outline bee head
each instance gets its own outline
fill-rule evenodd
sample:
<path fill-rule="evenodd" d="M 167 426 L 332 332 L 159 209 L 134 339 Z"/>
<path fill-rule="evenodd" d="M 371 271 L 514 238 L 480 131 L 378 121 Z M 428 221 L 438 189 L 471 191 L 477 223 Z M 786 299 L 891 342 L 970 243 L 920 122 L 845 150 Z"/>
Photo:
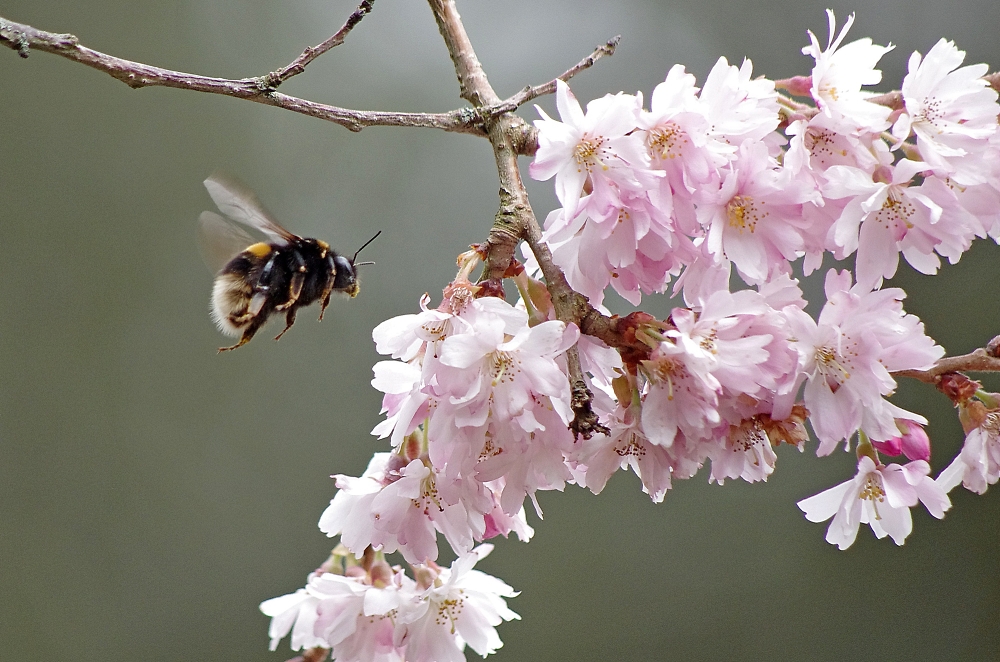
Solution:
<path fill-rule="evenodd" d="M 359 248 L 350 260 L 337 254 L 333 259 L 335 270 L 334 289 L 344 292 L 353 298 L 359 293 L 359 285 L 357 281 L 357 276 L 356 267 L 368 264 L 374 264 L 374 262 L 367 262 L 357 263 L 356 261 L 359 253 L 380 235 L 382 231 L 378 231 L 375 235 Z"/>
<path fill-rule="evenodd" d="M 335 268 L 335 272 L 333 288 L 338 291 L 344 292 L 353 298 L 358 295 L 359 289 L 356 271 L 352 261 L 340 255 L 334 255 L 333 260 Z"/>

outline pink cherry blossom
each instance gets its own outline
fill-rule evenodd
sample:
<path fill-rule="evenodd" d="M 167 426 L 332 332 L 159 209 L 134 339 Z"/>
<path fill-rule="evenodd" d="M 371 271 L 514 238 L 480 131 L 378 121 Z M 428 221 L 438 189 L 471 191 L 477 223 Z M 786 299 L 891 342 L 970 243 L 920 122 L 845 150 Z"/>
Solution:
<path fill-rule="evenodd" d="M 586 197 L 577 215 L 571 219 L 563 208 L 547 216 L 543 238 L 550 247 L 555 263 L 563 268 L 572 287 L 589 298 L 594 305 L 600 305 L 609 284 L 624 298 L 635 304 L 640 302 L 642 293 L 663 292 L 669 281 L 694 254 L 690 239 L 678 231 L 671 219 L 651 202 L 646 194 L 638 195 L 612 190 L 606 196 L 607 206 L 598 208 L 590 203 L 596 193 Z"/>
<path fill-rule="evenodd" d="M 672 458 L 669 449 L 649 441 L 642 429 L 636 406 L 618 407 L 606 421 L 610 429 L 610 435 L 597 435 L 585 441 L 579 455 L 579 463 L 574 470 L 576 483 L 598 494 L 602 491 L 611 475 L 618 470 L 628 467 L 640 478 L 644 492 L 656 503 L 662 502 L 666 493 L 671 487 Z"/>
<path fill-rule="evenodd" d="M 731 425 L 723 443 L 715 447 L 711 455 L 711 472 L 709 480 L 722 484 L 726 478 L 741 478 L 748 482 L 766 481 L 773 472 L 777 458 L 767 433 L 759 419 L 755 417 L 741 421 L 739 425 Z"/>
<path fill-rule="evenodd" d="M 803 310 L 789 306 L 785 310 L 800 356 L 800 374 L 807 379 L 804 391 L 804 403 L 811 413 L 810 420 L 820 442 L 817 454 L 828 455 L 840 441 L 849 439 L 860 428 L 874 440 L 884 440 L 898 435 L 897 417 L 927 423 L 924 418 L 889 403 L 884 397 L 895 390 L 896 384 L 889 371 L 909 369 L 929 369 L 945 351 L 926 336 L 920 319 L 903 312 L 901 301 L 905 294 L 897 288 L 870 292 L 859 284 L 851 287 L 850 273 L 829 270 L 826 280 L 827 303 L 815 322 Z"/>
<path fill-rule="evenodd" d="M 908 459 L 930 461 L 930 439 L 922 426 L 912 421 L 904 419 L 898 419 L 897 426 L 900 430 L 900 435 L 881 441 L 873 441 L 872 443 L 876 450 L 882 453 L 893 456 L 905 455 Z"/>
<path fill-rule="evenodd" d="M 927 164 L 904 159 L 893 165 L 883 165 L 876 172 L 875 178 L 854 168 L 835 166 L 826 171 L 828 183 L 823 192 L 833 198 L 851 198 L 832 230 L 834 241 L 845 255 L 857 250 L 856 271 L 858 282 L 873 289 L 896 273 L 900 252 L 914 268 L 923 273 L 935 274 L 941 263 L 935 252 L 946 256 L 954 264 L 968 248 L 979 227 L 962 222 L 965 218 L 953 216 L 942 218 L 942 209 L 914 180 L 930 168 Z M 883 149 L 884 163 L 890 163 L 893 157 Z"/>
<path fill-rule="evenodd" d="M 860 523 L 869 524 L 877 538 L 891 537 L 897 545 L 902 545 L 912 529 L 912 520 L 909 509 L 921 501 L 932 515 L 940 520 L 951 505 L 945 491 L 927 476 L 931 467 L 924 461 L 915 461 L 905 465 L 877 465 L 869 456 L 863 456 L 859 461 L 857 474 L 853 479 L 797 503 L 809 521 L 820 522 L 833 518 L 826 535 L 827 542 L 835 544 L 842 550 L 851 546 L 855 541 Z"/>
<path fill-rule="evenodd" d="M 698 98 L 698 107 L 710 125 L 709 134 L 716 139 L 714 147 L 729 153 L 731 161 L 738 147 L 746 142 L 774 141 L 777 137 L 775 133 L 779 123 L 779 105 L 773 82 L 763 77 L 754 78 L 752 74 L 752 62 L 746 58 L 739 67 L 730 64 L 723 56 L 715 64 L 706 79 Z"/>
<path fill-rule="evenodd" d="M 641 361 L 642 370 L 648 382 L 648 389 L 643 399 L 641 421 L 642 425 L 651 443 L 670 448 L 679 432 L 694 442 L 711 438 L 722 422 L 718 409 L 718 401 L 722 386 L 712 372 L 717 359 L 694 338 L 681 332 L 668 332 L 668 336 L 654 348 L 648 360 Z"/>
<path fill-rule="evenodd" d="M 557 107 L 562 121 L 553 120 L 538 107 L 542 119 L 535 122 L 539 130 L 539 146 L 530 168 L 531 177 L 540 180 L 547 180 L 555 176 L 556 195 L 569 214 L 575 214 L 580 204 L 580 197 L 588 183 L 593 187 L 612 184 L 636 191 L 642 190 L 643 185 L 637 178 L 637 173 L 646 169 L 650 163 L 640 136 L 630 134 L 635 129 L 641 101 L 634 96 L 622 94 L 610 95 L 589 102 L 585 114 L 566 83 L 558 79 L 556 97 Z"/>
<path fill-rule="evenodd" d="M 985 493 L 989 485 L 996 484 L 1000 478 L 1000 413 L 990 412 L 983 423 L 968 433 L 961 451 L 952 462 L 937 478 L 937 482 L 947 493 L 962 483 L 965 488 L 978 494 Z"/>
<path fill-rule="evenodd" d="M 698 219 L 708 229 L 707 247 L 717 260 L 730 259 L 747 282 L 758 283 L 776 275 L 790 272 L 790 262 L 804 254 L 802 203 L 809 201 L 820 202 L 819 194 L 810 181 L 792 178 L 790 172 L 776 168 L 763 142 L 741 144 L 738 155 L 718 188 L 704 190 L 698 198 Z"/>
<path fill-rule="evenodd" d="M 461 556 L 447 569 L 427 568 L 427 584 L 418 599 L 402 605 L 397 616 L 398 628 L 395 641 L 405 645 L 407 662 L 465 662 L 465 656 L 462 652 L 466 645 L 484 657 L 500 648 L 502 643 L 494 627 L 503 622 L 521 618 L 507 607 L 504 599 L 518 595 L 510 586 L 496 578 L 474 569 L 475 564 L 492 551 L 493 545 L 485 544 Z"/>
<path fill-rule="evenodd" d="M 291 649 L 298 650 L 318 647 L 332 650 L 332 659 L 342 662 L 465 661 L 463 650 L 467 645 L 484 657 L 503 646 L 494 626 L 520 617 L 507 607 L 505 599 L 518 594 L 507 584 L 472 567 L 492 550 L 492 545 L 482 545 L 458 558 L 449 568 L 441 568 L 435 564 L 412 566 L 416 580 L 408 578 L 400 567 L 389 568 L 385 561 L 376 561 L 367 572 L 357 565 L 331 572 L 318 571 L 309 575 L 306 587 L 294 593 L 265 601 L 260 606 L 261 611 L 272 618 L 269 630 L 272 650 L 291 631 Z"/>

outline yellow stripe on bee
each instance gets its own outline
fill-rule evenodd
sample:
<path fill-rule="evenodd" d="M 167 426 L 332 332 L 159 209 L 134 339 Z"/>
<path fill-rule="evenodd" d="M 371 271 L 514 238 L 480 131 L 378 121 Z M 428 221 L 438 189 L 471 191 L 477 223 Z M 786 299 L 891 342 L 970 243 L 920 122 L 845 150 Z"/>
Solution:
<path fill-rule="evenodd" d="M 245 249 L 245 251 L 259 258 L 262 258 L 269 254 L 272 250 L 269 244 L 263 242 L 259 242 L 252 245 Z"/>

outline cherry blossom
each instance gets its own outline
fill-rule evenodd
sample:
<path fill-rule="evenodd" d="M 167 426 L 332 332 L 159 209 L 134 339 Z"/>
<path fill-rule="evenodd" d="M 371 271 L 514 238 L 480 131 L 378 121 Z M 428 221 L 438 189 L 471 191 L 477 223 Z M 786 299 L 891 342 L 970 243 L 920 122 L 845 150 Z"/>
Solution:
<path fill-rule="evenodd" d="M 937 482 L 948 493 L 959 484 L 971 491 L 981 494 L 985 493 L 989 485 L 996 484 L 1000 477 L 1000 414 L 991 411 L 982 423 L 967 434 L 962 449 L 953 461 L 938 477 Z"/>
<path fill-rule="evenodd" d="M 427 568 L 420 578 L 423 590 L 415 600 L 401 606 L 398 615 L 399 628 L 396 634 L 396 641 L 405 644 L 407 662 L 464 662 L 465 658 L 462 651 L 466 645 L 484 657 L 500 648 L 502 643 L 495 629 L 501 622 L 521 618 L 507 607 L 504 598 L 514 597 L 518 594 L 508 585 L 496 578 L 474 569 L 475 564 L 492 551 L 493 545 L 483 544 L 468 554 L 460 556 L 448 569 Z"/>
<path fill-rule="evenodd" d="M 830 454 L 840 440 L 848 440 L 859 428 L 874 440 L 886 440 L 898 435 L 897 417 L 926 424 L 925 418 L 893 405 L 883 398 L 895 390 L 896 384 L 889 371 L 909 369 L 929 369 L 945 351 L 925 335 L 922 323 L 915 316 L 904 313 L 901 302 L 905 294 L 898 288 L 870 291 L 858 284 L 852 287 L 850 273 L 830 270 L 825 278 L 827 302 L 816 322 L 800 309 L 788 306 L 785 310 L 800 356 L 802 374 L 807 380 L 804 390 L 804 403 L 811 413 L 810 421 L 820 443 L 817 453 L 823 455 Z"/>
<path fill-rule="evenodd" d="M 952 215 L 943 219 L 941 206 L 925 193 L 927 184 L 919 185 L 915 183 L 929 168 L 928 164 L 904 159 L 893 165 L 891 155 L 880 142 L 883 165 L 876 170 L 874 177 L 857 169 L 846 166 L 833 166 L 826 171 L 827 183 L 823 193 L 833 198 L 851 197 L 832 230 L 834 240 L 845 256 L 857 250 L 856 271 L 858 282 L 870 288 L 876 288 L 884 278 L 891 278 L 896 272 L 900 251 L 909 264 L 922 273 L 934 274 L 941 264 L 935 252 L 945 256 L 953 263 L 958 261 L 982 226 L 963 215 Z"/>
<path fill-rule="evenodd" d="M 896 421 L 899 431 L 899 435 L 883 441 L 873 441 L 872 443 L 876 450 L 882 453 L 893 456 L 905 455 L 908 459 L 929 461 L 931 450 L 930 440 L 924 428 L 916 422 L 904 419 L 900 419 Z"/>
<path fill-rule="evenodd" d="M 844 45 L 843 41 L 854 21 L 854 14 L 850 15 L 842 29 L 835 37 L 836 23 L 834 13 L 828 9 L 828 41 L 825 51 L 820 45 L 819 41 L 812 31 L 808 32 L 811 44 L 802 49 L 803 54 L 813 57 L 815 62 L 811 78 L 811 93 L 818 107 L 827 118 L 830 127 L 841 133 L 877 133 L 889 128 L 890 108 L 872 103 L 867 100 L 875 94 L 861 90 L 862 86 L 878 84 L 883 76 L 875 66 L 884 54 L 894 46 L 875 46 L 870 38 L 864 38 Z"/>
<path fill-rule="evenodd" d="M 826 535 L 827 542 L 835 544 L 842 550 L 851 546 L 855 540 L 860 524 L 869 524 L 878 539 L 888 536 L 898 545 L 902 545 L 912 529 L 912 520 L 909 509 L 921 501 L 932 515 L 940 519 L 951 505 L 945 491 L 929 477 L 929 465 L 923 461 L 915 461 L 905 465 L 877 465 L 869 456 L 862 456 L 859 462 L 857 474 L 853 479 L 797 503 L 809 521 L 820 522 L 833 518 Z"/>
<path fill-rule="evenodd" d="M 414 579 L 408 578 L 401 567 L 390 568 L 384 560 L 377 560 L 369 566 L 347 565 L 339 562 L 310 574 L 305 588 L 261 603 L 260 610 L 272 618 L 269 630 L 272 651 L 290 631 L 292 650 L 316 648 L 332 649 L 331 659 L 340 662 L 464 661 L 463 649 L 467 645 L 484 657 L 503 646 L 494 627 L 505 620 L 518 619 L 518 615 L 507 607 L 505 599 L 518 594 L 504 582 L 473 568 L 477 562 L 489 554 L 493 545 L 482 545 L 458 558 L 448 569 L 433 564 L 413 566 Z"/>
<path fill-rule="evenodd" d="M 975 238 L 1000 238 L 1000 136 L 997 95 L 983 79 L 985 65 L 962 66 L 965 54 L 943 39 L 924 56 L 914 52 L 902 86 L 903 110 L 874 103 L 867 87 L 881 82 L 878 60 L 891 49 L 864 38 L 845 44 L 854 14 L 838 32 L 830 10 L 825 48 L 811 31 L 803 52 L 814 59 L 811 75 L 780 83 L 795 96 L 811 96 L 816 108 L 777 95 L 775 83 L 720 57 L 699 90 L 695 76 L 674 64 L 643 106 L 643 94 L 608 94 L 581 106 L 565 81 L 556 81 L 557 121 L 539 109 L 537 153 L 529 168 L 532 178 L 553 181 L 560 207 L 548 213 L 541 238 L 576 295 L 586 297 L 624 339 L 615 350 L 586 332 L 594 319 L 556 316 L 559 291 L 542 281 L 534 254 L 511 262 L 505 274 L 522 298 L 514 305 L 501 298 L 494 270 L 473 283 L 473 270 L 492 246 L 480 245 L 459 256 L 459 271 L 435 308 L 424 294 L 418 312 L 389 318 L 373 330 L 374 347 L 386 359 L 374 364 L 372 386 L 382 393 L 382 419 L 371 432 L 392 448 L 375 454 L 361 478 L 335 474 L 337 492 L 320 518 L 320 530 L 339 539 L 352 562 L 312 573 L 304 589 L 261 603 L 270 621 L 271 649 L 290 633 L 292 647 L 329 649 L 334 660 L 460 662 L 466 645 L 484 657 L 502 646 L 495 627 L 518 616 L 505 605 L 514 589 L 472 567 L 493 548 L 481 541 L 513 533 L 524 542 L 534 534 L 524 514 L 528 499 L 541 516 L 540 493 L 574 484 L 599 495 L 617 470 L 631 468 L 654 503 L 709 463 L 708 481 L 767 481 L 775 470 L 780 443 L 806 448 L 810 425 L 822 457 L 842 444 L 859 458 L 855 477 L 797 503 L 809 521 L 830 521 L 825 540 L 846 550 L 863 524 L 900 546 L 912 530 L 911 508 L 921 503 L 938 519 L 951 507 L 947 493 L 959 484 L 980 494 L 1000 479 L 1000 415 L 995 397 L 972 382 L 956 400 L 967 434 L 962 451 L 935 480 L 930 475 L 931 442 L 922 416 L 891 403 L 898 371 L 931 369 L 944 354 L 917 317 L 903 310 L 904 291 L 882 286 L 898 269 L 900 255 L 920 273 L 936 274 L 942 257 L 956 263 Z M 615 318 L 603 305 L 609 288 L 634 305 L 668 290 L 684 299 L 664 320 L 640 311 Z M 828 258 L 853 261 L 853 270 L 827 270 L 823 295 L 808 302 L 792 269 L 811 274 Z M 580 377 L 591 391 L 589 405 L 602 427 L 588 437 L 570 431 L 580 406 Z M 448 569 L 437 566 L 439 535 L 459 558 Z M 412 577 L 383 559 L 395 551 L 410 564 Z M 909 459 L 907 464 L 883 464 L 878 453 Z M 579 366 L 566 356 L 574 347 Z"/>
<path fill-rule="evenodd" d="M 600 494 L 611 475 L 619 469 L 629 467 L 642 480 L 643 490 L 656 503 L 662 502 L 666 493 L 670 489 L 673 460 L 669 449 L 649 441 L 642 429 L 636 406 L 619 407 L 607 420 L 611 435 L 598 435 L 584 442 L 584 446 L 579 455 L 580 462 L 574 468 L 575 482 L 596 494 Z"/>
<path fill-rule="evenodd" d="M 707 247 L 717 259 L 730 259 L 747 282 L 759 283 L 779 274 L 791 272 L 789 263 L 804 254 L 802 202 L 820 202 L 819 194 L 808 180 L 804 181 L 790 177 L 790 172 L 777 169 L 764 144 L 756 142 L 741 145 L 739 153 L 717 189 L 706 190 L 698 199 L 698 218 L 708 230 Z"/>
<path fill-rule="evenodd" d="M 581 194 L 588 182 L 594 188 L 607 190 L 610 183 L 637 191 L 644 187 L 636 176 L 648 166 L 648 156 L 639 136 L 631 135 L 642 100 L 621 93 L 590 101 L 585 114 L 567 85 L 558 79 L 556 98 L 561 121 L 553 120 L 539 108 L 542 119 L 534 122 L 539 129 L 539 147 L 530 169 L 533 178 L 545 181 L 555 176 L 557 198 L 571 215 L 578 209 Z"/>
<path fill-rule="evenodd" d="M 988 139 L 997 132 L 999 108 L 996 94 L 982 77 L 989 71 L 987 65 L 981 64 L 960 67 L 966 54 L 952 42 L 941 38 L 923 58 L 916 51 L 910 56 L 908 71 L 901 88 L 907 112 L 900 116 L 893 129 L 895 136 L 905 138 L 913 131 L 922 157 L 940 176 L 947 176 L 965 185 L 988 182 L 991 170 L 982 168 L 985 153 L 992 150 Z"/>

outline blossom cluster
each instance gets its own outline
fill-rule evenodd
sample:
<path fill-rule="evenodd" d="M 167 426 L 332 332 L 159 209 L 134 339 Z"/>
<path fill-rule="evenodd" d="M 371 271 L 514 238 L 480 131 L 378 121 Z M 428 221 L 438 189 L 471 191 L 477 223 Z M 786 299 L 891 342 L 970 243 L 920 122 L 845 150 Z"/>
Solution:
<path fill-rule="evenodd" d="M 916 318 L 901 311 L 902 290 L 882 287 L 897 271 L 900 255 L 920 273 L 936 274 L 942 257 L 956 263 L 975 238 L 1000 237 L 1000 108 L 983 64 L 963 66 L 965 53 L 943 38 L 925 55 L 913 53 L 897 99 L 877 96 L 864 88 L 882 81 L 877 61 L 891 49 L 864 38 L 845 44 L 853 14 L 839 32 L 830 11 L 826 45 L 811 32 L 802 53 L 814 59 L 811 75 L 775 82 L 753 76 L 749 60 L 737 67 L 720 58 L 699 90 L 695 77 L 676 64 L 650 95 L 648 109 L 641 94 L 610 94 L 581 106 L 564 82 L 557 88 L 558 121 L 539 109 L 539 148 L 530 172 L 537 180 L 553 179 L 561 207 L 547 215 L 543 236 L 571 286 L 599 306 L 609 287 L 635 305 L 651 293 L 682 292 L 687 308 L 673 310 L 650 355 L 626 375 L 629 389 L 610 416 L 617 450 L 642 477 L 646 491 L 660 499 L 673 478 L 687 478 L 710 459 L 710 479 L 762 480 L 774 470 L 774 444 L 806 439 L 800 425 L 808 419 L 822 456 L 858 436 L 858 475 L 851 481 L 799 504 L 811 521 L 834 518 L 827 539 L 843 547 L 853 542 L 860 522 L 900 544 L 911 529 L 908 509 L 919 501 L 940 518 L 950 504 L 945 493 L 960 483 L 979 493 L 1000 478 L 1000 451 L 994 409 L 977 424 L 968 423 L 966 448 L 936 482 L 928 477 L 929 441 L 921 427 L 926 420 L 885 400 L 896 388 L 891 372 L 927 368 L 943 355 Z M 792 268 L 808 276 L 827 257 L 854 262 L 853 275 L 828 271 L 823 309 L 815 320 L 808 314 Z M 884 465 L 879 455 L 899 456 L 916 435 L 925 451 L 909 449 L 905 475 L 922 495 L 890 488 L 900 465 Z M 577 482 L 599 490 L 606 480 L 599 454 L 575 469 Z M 860 504 L 875 505 L 899 510 L 896 529 L 880 528 L 879 516 L 858 516 Z M 732 267 L 750 289 L 730 292 Z M 878 489 L 849 489 L 851 484 L 879 485 Z"/>
<path fill-rule="evenodd" d="M 539 110 L 539 149 L 529 171 L 535 179 L 553 179 L 561 207 L 547 216 L 544 236 L 572 286 L 599 305 L 608 286 L 636 305 L 644 293 L 663 292 L 672 278 L 701 260 L 715 267 L 732 263 L 744 281 L 756 287 L 791 271 L 791 264 L 801 258 L 805 275 L 819 267 L 826 253 L 840 260 L 854 255 L 857 283 L 871 290 L 896 273 L 900 253 L 918 272 L 935 273 L 942 256 L 955 263 L 974 238 L 1000 234 L 1000 142 L 997 95 L 983 78 L 987 65 L 961 66 L 965 54 L 943 38 L 925 56 L 914 52 L 901 88 L 902 106 L 896 109 L 872 102 L 873 93 L 861 89 L 882 80 L 876 62 L 890 49 L 862 39 L 843 45 L 854 15 L 837 35 L 832 12 L 826 49 L 812 33 L 803 53 L 815 59 L 811 76 L 781 82 L 792 93 L 811 97 L 811 106 L 778 95 L 774 81 L 753 77 L 750 61 L 734 67 L 721 57 L 698 90 L 694 76 L 676 64 L 652 93 L 648 111 L 641 95 L 615 94 L 589 102 L 585 113 L 565 83 L 557 83 L 558 121 Z"/>
<path fill-rule="evenodd" d="M 1000 479 L 1000 400 L 966 379 L 955 391 L 968 438 L 964 450 L 936 480 L 930 476 L 931 445 L 922 416 L 891 403 L 897 371 L 930 369 L 945 353 L 903 307 L 905 292 L 882 284 L 897 271 L 900 256 L 922 273 L 936 273 L 942 256 L 955 263 L 975 238 L 1000 237 L 1000 109 L 983 65 L 963 66 L 964 53 L 943 39 L 924 56 L 914 53 L 896 106 L 863 89 L 882 80 L 876 63 L 890 48 L 863 39 L 844 44 L 853 16 L 838 33 L 831 12 L 826 47 L 811 33 L 803 53 L 814 59 L 811 75 L 778 82 L 753 77 L 749 60 L 737 68 L 721 58 L 701 86 L 678 64 L 652 92 L 648 110 L 641 94 L 610 94 L 581 107 L 564 82 L 557 85 L 558 121 L 541 112 L 532 177 L 553 181 L 560 206 L 546 218 L 543 238 L 571 287 L 600 308 L 609 287 L 634 305 L 649 294 L 680 293 L 684 301 L 663 321 L 641 312 L 617 319 L 617 332 L 636 341 L 620 352 L 557 318 L 546 284 L 534 279 L 533 258 L 508 270 L 521 298 L 514 305 L 468 278 L 481 256 L 474 250 L 459 257 L 460 269 L 435 308 L 426 294 L 417 313 L 390 318 L 372 332 L 378 352 L 388 358 L 375 365 L 372 385 L 383 393 L 383 421 L 372 431 L 393 449 L 376 455 L 362 476 L 335 475 L 338 490 L 319 523 L 355 559 L 398 552 L 414 570 L 414 580 L 382 561 L 362 572 L 315 572 L 304 589 L 261 605 L 272 620 L 272 647 L 291 630 L 293 648 L 330 649 L 334 660 L 459 659 L 466 643 L 483 656 L 501 645 L 493 626 L 514 617 L 501 598 L 514 595 L 508 585 L 470 569 L 497 534 L 530 540 L 525 501 L 541 515 L 536 493 L 575 484 L 599 493 L 618 469 L 634 470 L 652 501 L 662 501 L 675 480 L 691 478 L 707 465 L 709 481 L 767 481 L 782 443 L 804 449 L 812 430 L 818 456 L 843 447 L 859 457 L 855 477 L 798 503 L 810 522 L 831 520 L 826 539 L 844 549 L 854 542 L 861 523 L 901 545 L 913 527 L 909 509 L 920 503 L 939 519 L 951 505 L 947 493 L 960 483 L 979 493 Z M 811 315 L 794 269 L 809 276 L 827 257 L 853 260 L 853 270 L 828 269 L 818 315 Z M 570 386 L 574 373 L 586 381 L 602 431 L 585 437 L 571 431 L 577 404 Z M 459 558 L 450 571 L 437 566 L 439 533 Z M 733 269 L 746 286 L 734 290 Z"/>
<path fill-rule="evenodd" d="M 463 648 L 467 645 L 484 657 L 502 646 L 495 625 L 520 617 L 507 607 L 504 598 L 517 595 L 512 588 L 496 578 L 474 569 L 475 564 L 490 553 L 492 546 L 485 544 L 460 557 L 447 569 L 432 563 L 412 567 L 414 578 L 408 577 L 400 566 L 391 567 L 384 559 L 358 559 L 337 550 L 321 568 L 310 574 L 306 586 L 293 593 L 268 600 L 261 604 L 261 612 L 273 618 L 269 630 L 272 651 L 291 631 L 291 648 L 331 652 L 333 660 L 357 660 L 391 662 L 464 662 Z"/>

